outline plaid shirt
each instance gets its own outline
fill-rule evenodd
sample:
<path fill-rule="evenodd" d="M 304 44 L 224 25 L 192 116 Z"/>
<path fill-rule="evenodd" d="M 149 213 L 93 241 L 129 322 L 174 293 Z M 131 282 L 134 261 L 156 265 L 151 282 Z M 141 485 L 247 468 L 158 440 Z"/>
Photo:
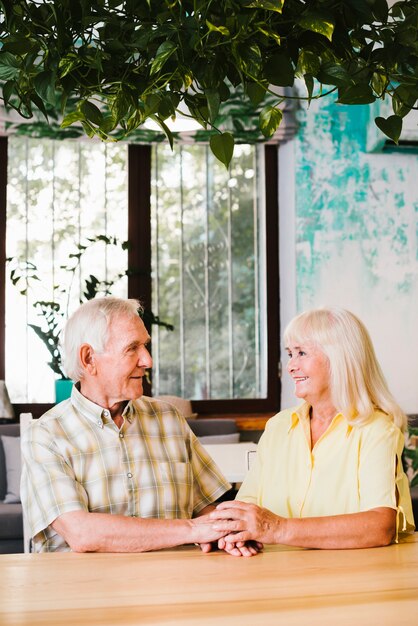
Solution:
<path fill-rule="evenodd" d="M 182 519 L 190 518 L 225 492 L 230 486 L 183 419 L 172 405 L 146 397 L 130 402 L 123 413 L 124 423 L 119 430 L 108 411 L 88 400 L 74 386 L 71 398 L 57 405 L 33 423 L 22 438 L 22 465 L 21 498 L 33 540 L 34 552 L 68 550 L 70 546 L 49 526 L 57 517 L 69 511 L 81 510 L 146 518 Z"/>

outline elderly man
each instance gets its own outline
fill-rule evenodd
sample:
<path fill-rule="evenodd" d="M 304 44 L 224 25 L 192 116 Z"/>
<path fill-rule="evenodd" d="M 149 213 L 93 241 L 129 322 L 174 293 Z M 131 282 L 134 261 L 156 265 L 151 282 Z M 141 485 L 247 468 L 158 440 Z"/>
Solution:
<path fill-rule="evenodd" d="M 214 530 L 208 514 L 214 508 L 212 503 L 228 489 L 229 485 L 174 407 L 143 395 L 143 379 L 146 369 L 153 365 L 147 348 L 150 338 L 138 313 L 139 301 L 107 297 L 89 301 L 81 306 L 66 323 L 63 345 L 65 370 L 75 382 L 71 397 L 57 405 L 32 424 L 22 440 L 22 501 L 33 539 L 33 549 L 37 552 L 62 550 L 116 552 L 139 552 L 196 542 L 206 553 L 223 534 Z M 252 546 L 228 544 L 226 550 L 232 554 L 250 556 L 258 550 Z"/>

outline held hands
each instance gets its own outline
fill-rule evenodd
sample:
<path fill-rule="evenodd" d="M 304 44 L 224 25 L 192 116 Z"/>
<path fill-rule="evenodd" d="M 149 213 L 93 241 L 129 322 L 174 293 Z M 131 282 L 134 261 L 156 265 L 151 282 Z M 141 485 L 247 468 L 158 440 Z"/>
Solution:
<path fill-rule="evenodd" d="M 215 528 L 214 519 L 212 515 L 216 514 L 216 509 L 210 514 L 200 516 L 191 520 L 192 526 L 193 540 L 196 545 L 199 545 L 202 552 L 209 553 L 212 549 L 212 542 L 217 542 L 219 549 L 224 550 L 229 554 L 233 556 L 254 556 L 263 549 L 263 544 L 257 541 L 236 541 L 233 534 L 231 540 L 226 541 L 224 536 L 230 532 Z"/>
<path fill-rule="evenodd" d="M 240 549 L 242 545 L 248 545 L 248 542 L 252 543 L 256 542 L 256 545 L 280 543 L 279 539 L 282 533 L 286 520 L 259 506 L 235 500 L 236 501 L 223 502 L 218 505 L 215 510 L 211 512 L 209 516 L 213 522 L 213 529 L 222 533 L 223 537 L 218 540 L 218 545 L 231 554 L 235 553 L 225 547 L 229 544 L 233 544 L 235 548 Z"/>

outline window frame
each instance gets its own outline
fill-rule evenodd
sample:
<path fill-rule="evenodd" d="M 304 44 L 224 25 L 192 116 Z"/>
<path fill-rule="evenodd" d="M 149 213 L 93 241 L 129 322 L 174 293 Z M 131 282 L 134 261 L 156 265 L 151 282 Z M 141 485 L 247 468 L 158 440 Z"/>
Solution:
<path fill-rule="evenodd" d="M 265 227 L 267 283 L 266 287 L 267 313 L 267 398 L 256 399 L 200 400 L 193 401 L 193 410 L 202 416 L 237 415 L 256 415 L 266 413 L 272 414 L 279 409 L 281 388 L 279 373 L 280 350 L 279 289 L 278 172 L 278 145 L 264 145 L 265 180 L 265 204 L 266 208 Z M 131 244 L 128 254 L 128 267 L 135 269 L 134 273 L 128 277 L 128 297 L 138 298 L 147 309 L 151 307 L 151 145 L 128 144 L 128 238 Z M 0 260 L 1 264 L 0 281 L 0 378 L 5 379 L 5 329 L 6 243 L 7 191 L 7 157 L 8 139 L 4 135 L 0 140 L 0 231 L 1 237 Z M 37 417 L 53 405 L 38 403 L 14 404 L 16 413 L 30 411 Z M 146 383 L 144 392 L 147 396 L 152 394 L 151 387 Z"/>

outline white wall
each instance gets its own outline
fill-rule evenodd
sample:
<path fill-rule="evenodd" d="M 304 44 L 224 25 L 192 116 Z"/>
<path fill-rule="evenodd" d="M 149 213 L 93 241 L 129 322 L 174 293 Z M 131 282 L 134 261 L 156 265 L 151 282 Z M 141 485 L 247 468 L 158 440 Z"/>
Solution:
<path fill-rule="evenodd" d="M 330 103 L 312 103 L 310 112 L 300 111 L 300 129 L 296 138 L 279 148 L 279 178 L 281 314 L 281 332 L 295 313 L 312 307 L 334 304 L 349 308 L 364 321 L 371 335 L 380 362 L 392 392 L 406 412 L 418 413 L 418 154 L 392 153 L 367 153 L 366 138 L 370 111 L 369 107 L 343 107 Z M 282 407 L 296 404 L 292 387 L 284 370 L 282 378 Z M 282 353 L 282 363 L 286 363 L 286 356 Z"/>

